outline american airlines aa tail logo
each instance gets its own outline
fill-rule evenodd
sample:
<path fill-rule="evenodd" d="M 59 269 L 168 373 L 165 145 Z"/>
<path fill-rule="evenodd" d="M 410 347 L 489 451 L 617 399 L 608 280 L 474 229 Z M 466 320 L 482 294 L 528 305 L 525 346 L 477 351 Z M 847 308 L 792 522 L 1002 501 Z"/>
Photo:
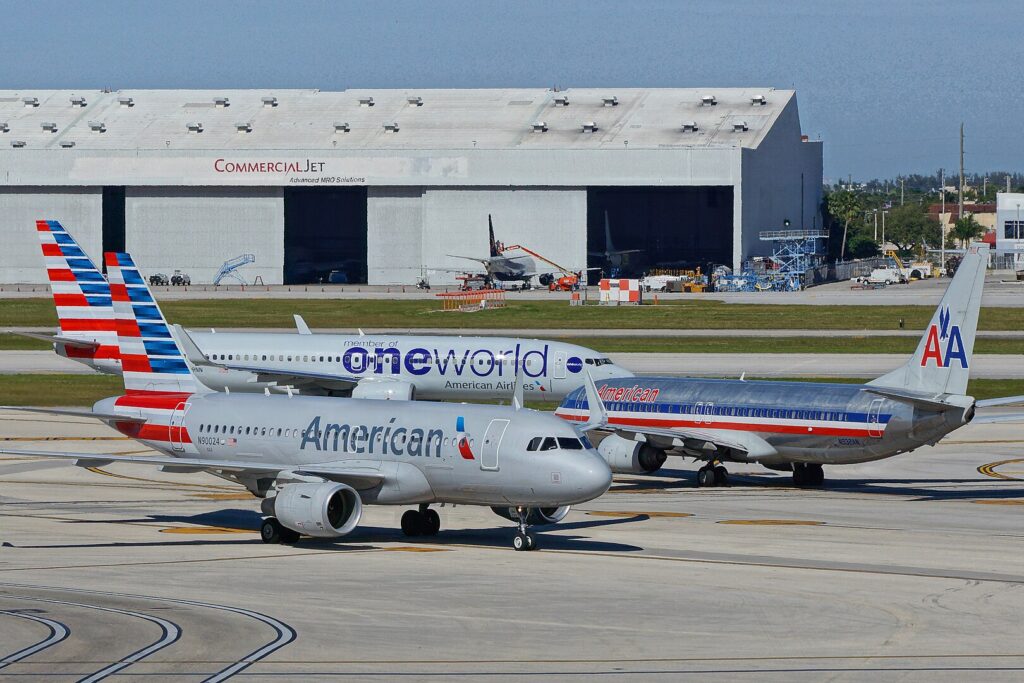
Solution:
<path fill-rule="evenodd" d="M 460 454 L 463 459 L 474 460 L 475 458 L 470 446 L 470 440 L 469 435 L 465 433 L 465 421 L 463 416 L 459 416 L 457 419 L 456 429 L 457 433 L 456 438 L 458 449 Z"/>
<path fill-rule="evenodd" d="M 948 307 L 939 310 L 939 325 L 932 324 L 928 329 L 925 348 L 920 363 L 922 367 L 926 367 L 930 359 L 934 360 L 938 368 L 950 368 L 953 360 L 958 360 L 961 368 L 968 369 L 968 361 L 958 325 L 950 325 L 950 315 Z"/>

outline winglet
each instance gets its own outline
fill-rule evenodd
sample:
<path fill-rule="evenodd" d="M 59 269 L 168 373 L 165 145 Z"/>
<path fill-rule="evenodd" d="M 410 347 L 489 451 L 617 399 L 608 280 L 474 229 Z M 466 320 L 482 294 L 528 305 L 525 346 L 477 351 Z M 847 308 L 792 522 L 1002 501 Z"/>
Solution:
<path fill-rule="evenodd" d="M 293 314 L 293 316 L 297 330 L 299 335 L 311 335 L 312 333 L 310 329 L 306 323 L 301 315 L 297 314 Z"/>
<path fill-rule="evenodd" d="M 585 388 L 589 411 L 589 416 L 587 422 L 578 426 L 580 431 L 587 431 L 604 427 L 608 424 L 608 415 L 597 388 L 589 371 L 584 373 Z"/>
<path fill-rule="evenodd" d="M 197 346 L 188 333 L 179 323 L 173 326 L 176 337 L 186 358 L 191 364 L 201 366 L 210 366 L 215 364 L 210 362 Z"/>
<path fill-rule="evenodd" d="M 513 393 L 512 403 L 514 410 L 520 410 L 524 405 L 524 387 L 523 368 L 521 365 L 517 370 L 515 378 Z"/>

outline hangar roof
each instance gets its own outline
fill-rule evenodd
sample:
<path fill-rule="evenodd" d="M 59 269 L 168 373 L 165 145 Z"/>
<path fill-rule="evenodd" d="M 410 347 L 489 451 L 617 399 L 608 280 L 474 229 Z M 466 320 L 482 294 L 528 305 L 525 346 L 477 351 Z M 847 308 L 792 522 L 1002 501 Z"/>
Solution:
<path fill-rule="evenodd" d="M 39 149 L 133 150 L 184 149 L 206 150 L 405 149 L 615 149 L 757 147 L 794 95 L 794 91 L 769 88 L 702 88 L 670 89 L 589 88 L 558 91 L 549 89 L 379 90 L 144 90 L 106 91 L 0 90 L 0 146 Z"/>

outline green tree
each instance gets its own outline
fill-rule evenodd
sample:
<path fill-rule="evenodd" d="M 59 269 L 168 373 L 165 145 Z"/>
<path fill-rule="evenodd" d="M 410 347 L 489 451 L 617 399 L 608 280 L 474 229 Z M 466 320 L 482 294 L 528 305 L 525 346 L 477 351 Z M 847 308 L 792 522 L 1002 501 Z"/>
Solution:
<path fill-rule="evenodd" d="M 940 226 L 938 221 L 927 214 L 922 205 L 909 203 L 894 208 L 889 213 L 886 223 L 885 239 L 897 246 L 898 251 L 905 253 L 910 253 L 929 244 L 938 244 L 941 239 Z"/>
<path fill-rule="evenodd" d="M 849 241 L 849 252 L 852 257 L 857 259 L 874 257 L 878 255 L 880 251 L 879 246 L 872 236 L 864 231 L 859 231 L 851 235 Z"/>
<path fill-rule="evenodd" d="M 853 192 L 846 190 L 841 190 L 830 193 L 827 198 L 827 206 L 829 214 L 836 223 L 843 225 L 843 233 L 840 252 L 840 260 L 845 259 L 847 236 L 850 223 L 861 211 L 860 203 L 857 196 Z"/>
<path fill-rule="evenodd" d="M 976 220 L 973 215 L 968 214 L 955 222 L 952 230 L 952 234 L 962 245 L 966 247 L 968 243 L 982 236 L 984 232 L 984 228 Z"/>

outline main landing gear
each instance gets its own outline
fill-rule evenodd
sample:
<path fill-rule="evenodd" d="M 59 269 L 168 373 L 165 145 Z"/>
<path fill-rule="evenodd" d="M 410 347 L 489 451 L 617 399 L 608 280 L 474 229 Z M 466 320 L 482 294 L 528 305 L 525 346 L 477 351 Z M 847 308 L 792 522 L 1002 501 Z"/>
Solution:
<path fill-rule="evenodd" d="M 263 520 L 260 529 L 261 540 L 265 543 L 270 544 L 295 544 L 300 538 L 300 533 L 283 526 L 275 517 L 268 517 Z"/>
<path fill-rule="evenodd" d="M 404 534 L 409 537 L 424 536 L 434 536 L 438 534 L 441 523 L 439 515 L 435 510 L 430 509 L 427 504 L 421 504 L 418 510 L 409 510 L 404 513 L 401 519 L 401 527 Z"/>
<path fill-rule="evenodd" d="M 823 468 L 821 464 L 815 463 L 792 463 L 793 484 L 799 487 L 818 487 L 823 485 L 824 479 Z"/>
<path fill-rule="evenodd" d="M 728 472 L 724 466 L 713 461 L 701 467 L 698 471 L 697 483 L 698 487 L 729 486 Z"/>
<path fill-rule="evenodd" d="M 527 531 L 528 527 L 527 520 L 529 514 L 529 510 L 522 506 L 517 506 L 516 511 L 518 518 L 518 531 L 513 539 L 513 548 L 517 551 L 531 551 L 537 548 L 535 537 Z"/>

